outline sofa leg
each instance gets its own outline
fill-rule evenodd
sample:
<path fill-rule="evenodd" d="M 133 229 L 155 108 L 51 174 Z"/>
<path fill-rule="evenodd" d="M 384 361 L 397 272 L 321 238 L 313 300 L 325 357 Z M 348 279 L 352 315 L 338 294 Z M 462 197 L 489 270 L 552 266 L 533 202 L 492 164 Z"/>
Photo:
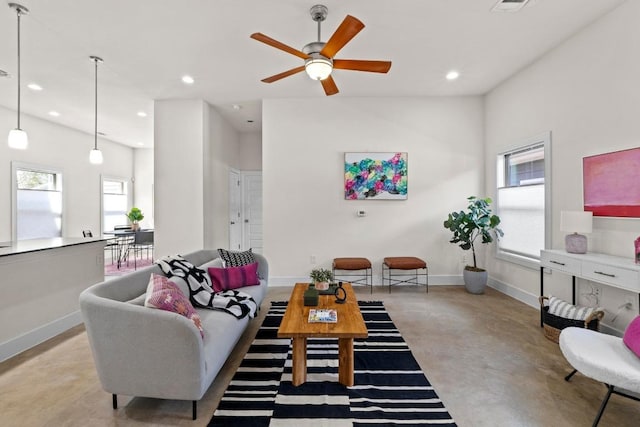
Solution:
<path fill-rule="evenodd" d="M 192 402 L 192 420 L 196 420 L 197 416 L 197 401 L 195 400 L 193 401 Z"/>
<path fill-rule="evenodd" d="M 113 409 L 117 409 L 117 396 L 116 394 L 112 394 L 112 401 Z"/>

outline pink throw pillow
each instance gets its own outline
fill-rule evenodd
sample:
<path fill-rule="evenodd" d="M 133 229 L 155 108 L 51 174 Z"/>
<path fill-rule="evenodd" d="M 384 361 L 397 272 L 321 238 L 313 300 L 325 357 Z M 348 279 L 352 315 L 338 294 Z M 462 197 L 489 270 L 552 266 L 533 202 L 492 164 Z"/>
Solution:
<path fill-rule="evenodd" d="M 640 315 L 633 319 L 626 329 L 623 337 L 623 341 L 630 350 L 640 357 Z"/>
<path fill-rule="evenodd" d="M 240 287 L 258 285 L 260 284 L 257 274 L 258 262 L 253 263 L 238 267 L 217 268 L 213 267 L 207 268 L 212 281 L 213 288 L 215 292 L 221 292 L 226 290 L 235 289 Z"/>
<path fill-rule="evenodd" d="M 204 334 L 200 318 L 189 300 L 175 283 L 163 276 L 152 273 L 150 279 L 147 289 L 144 306 L 177 313 L 191 320 L 200 332 L 203 339 Z"/>

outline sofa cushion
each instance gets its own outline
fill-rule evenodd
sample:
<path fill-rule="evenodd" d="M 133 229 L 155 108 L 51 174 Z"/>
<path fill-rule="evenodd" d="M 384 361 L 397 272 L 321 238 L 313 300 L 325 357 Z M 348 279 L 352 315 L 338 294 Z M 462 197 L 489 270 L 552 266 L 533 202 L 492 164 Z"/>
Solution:
<path fill-rule="evenodd" d="M 146 293 L 143 293 L 137 297 L 127 301 L 125 301 L 129 304 L 131 304 L 140 306 L 144 306 L 146 301 Z"/>
<path fill-rule="evenodd" d="M 197 267 L 206 271 L 211 267 L 222 268 L 224 268 L 224 263 L 222 259 L 218 257 L 201 265 Z"/>
<path fill-rule="evenodd" d="M 165 277 L 152 273 L 149 282 L 146 294 L 145 305 L 147 307 L 159 309 L 176 313 L 181 315 L 191 320 L 198 329 L 204 339 L 204 334 L 200 317 L 188 299 L 176 284 Z"/>
<path fill-rule="evenodd" d="M 251 296 L 255 300 L 259 307 L 264 298 L 266 294 L 267 288 L 267 284 L 265 280 L 261 279 L 260 278 L 260 282 L 259 286 L 249 286 L 237 289 L 238 290 Z"/>
<path fill-rule="evenodd" d="M 257 274 L 258 263 L 257 262 L 239 267 L 216 268 L 214 267 L 207 268 L 212 281 L 212 286 L 215 292 L 220 292 L 226 290 L 235 289 L 246 286 L 252 286 L 260 284 Z"/>
<path fill-rule="evenodd" d="M 253 257 L 252 249 L 245 251 L 231 251 L 223 249 L 218 249 L 218 252 L 224 263 L 224 267 L 238 267 L 256 262 L 254 255 Z"/>

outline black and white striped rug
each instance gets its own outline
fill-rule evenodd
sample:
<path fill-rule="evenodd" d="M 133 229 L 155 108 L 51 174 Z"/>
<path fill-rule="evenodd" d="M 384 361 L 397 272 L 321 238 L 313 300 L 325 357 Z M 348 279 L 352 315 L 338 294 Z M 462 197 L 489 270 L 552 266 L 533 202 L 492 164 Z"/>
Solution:
<path fill-rule="evenodd" d="M 393 323 L 381 302 L 358 302 L 370 335 L 368 339 L 355 340 L 355 387 L 346 387 L 338 383 L 338 345 L 335 339 L 308 339 L 307 382 L 297 388 L 291 385 L 291 354 L 290 339 L 277 339 L 277 330 L 286 309 L 286 302 L 273 302 L 269 311 L 255 339 L 228 387 L 208 426 L 325 426 L 330 427 L 345 426 L 424 425 L 457 426 L 420 368 L 406 343 Z"/>

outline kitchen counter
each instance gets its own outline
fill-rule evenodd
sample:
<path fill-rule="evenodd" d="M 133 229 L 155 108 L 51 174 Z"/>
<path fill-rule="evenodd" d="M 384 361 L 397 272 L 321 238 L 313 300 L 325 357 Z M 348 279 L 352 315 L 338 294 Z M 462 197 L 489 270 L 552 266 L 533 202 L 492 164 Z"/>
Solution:
<path fill-rule="evenodd" d="M 96 242 L 104 241 L 105 239 L 100 238 L 64 237 L 59 238 L 35 239 L 8 242 L 0 242 L 0 257 L 32 252 L 40 251 L 70 246 L 86 244 Z"/>
<path fill-rule="evenodd" d="M 0 362 L 53 337 L 81 323 L 82 319 L 79 310 L 79 294 L 88 287 L 104 280 L 104 249 L 106 240 L 102 238 L 49 238 L 0 243 L 0 288 L 3 296 L 0 300 Z"/>

